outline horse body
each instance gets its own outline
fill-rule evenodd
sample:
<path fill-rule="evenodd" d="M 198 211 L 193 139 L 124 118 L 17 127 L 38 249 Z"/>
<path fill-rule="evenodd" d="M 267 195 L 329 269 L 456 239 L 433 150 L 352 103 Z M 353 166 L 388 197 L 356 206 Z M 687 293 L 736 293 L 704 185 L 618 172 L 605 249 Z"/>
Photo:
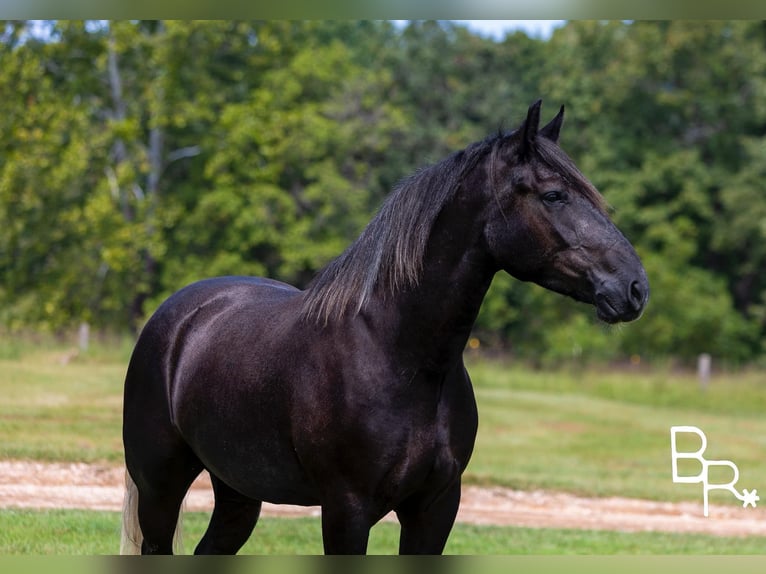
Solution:
<path fill-rule="evenodd" d="M 600 318 L 610 322 L 635 319 L 649 296 L 646 276 L 632 247 L 606 217 L 593 190 L 555 146 L 563 113 L 538 132 L 539 102 L 519 131 L 476 144 L 419 174 L 396 191 L 355 243 L 303 291 L 270 279 L 233 277 L 204 280 L 179 291 L 159 307 L 140 335 L 126 377 L 123 433 L 129 482 L 137 492 L 125 514 L 137 513 L 143 553 L 169 552 L 179 508 L 189 485 L 204 468 L 210 472 L 216 499 L 211 525 L 195 551 L 235 553 L 248 538 L 258 518 L 261 501 L 322 506 L 322 529 L 325 552 L 364 553 L 370 527 L 392 509 L 401 522 L 400 552 L 442 552 L 458 510 L 461 478 L 470 458 L 477 430 L 477 412 L 472 387 L 461 354 L 492 278 L 499 269 L 595 305 Z"/>
<path fill-rule="evenodd" d="M 476 409 L 471 386 L 460 359 L 449 366 L 431 370 L 415 367 L 415 359 L 399 360 L 389 352 L 376 328 L 384 327 L 360 315 L 320 327 L 300 320 L 301 291 L 249 278 L 223 278 L 203 281 L 177 293 L 159 309 L 141 335 L 129 370 L 125 401 L 126 463 L 140 490 L 169 477 L 177 477 L 179 487 L 168 489 L 177 499 L 203 467 L 237 493 L 255 501 L 344 508 L 350 499 L 353 517 L 343 516 L 326 525 L 326 544 L 354 518 L 359 520 L 358 530 L 367 530 L 390 510 L 401 510 L 421 497 L 425 502 L 456 486 L 470 456 L 476 431 Z"/>

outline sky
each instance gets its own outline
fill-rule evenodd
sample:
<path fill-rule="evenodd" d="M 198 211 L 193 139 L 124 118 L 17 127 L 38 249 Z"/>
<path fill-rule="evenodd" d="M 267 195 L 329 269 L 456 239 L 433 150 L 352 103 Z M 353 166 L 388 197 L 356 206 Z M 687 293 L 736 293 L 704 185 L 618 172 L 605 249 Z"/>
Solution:
<path fill-rule="evenodd" d="M 464 25 L 470 29 L 474 33 L 496 40 L 502 40 L 507 33 L 521 30 L 531 37 L 547 40 L 551 35 L 554 29 L 565 24 L 566 20 L 454 20 L 454 22 Z M 38 33 L 45 33 L 45 27 L 36 28 Z M 405 20 L 395 20 L 394 22 L 404 25 Z M 41 24 L 44 21 L 35 21 L 31 21 Z"/>
<path fill-rule="evenodd" d="M 496 40 L 501 40 L 508 32 L 512 32 L 518 30 L 522 30 L 526 32 L 528 36 L 543 39 L 549 39 L 554 29 L 564 25 L 565 20 L 456 20 L 454 21 L 466 26 L 473 32 Z M 406 21 L 396 21 L 404 23 Z"/>
<path fill-rule="evenodd" d="M 518 30 L 522 30 L 526 32 L 528 36 L 544 39 L 548 39 L 556 27 L 562 26 L 565 22 L 564 20 L 459 20 L 455 21 L 465 25 L 473 32 L 498 40 L 503 38 L 506 33 Z"/>

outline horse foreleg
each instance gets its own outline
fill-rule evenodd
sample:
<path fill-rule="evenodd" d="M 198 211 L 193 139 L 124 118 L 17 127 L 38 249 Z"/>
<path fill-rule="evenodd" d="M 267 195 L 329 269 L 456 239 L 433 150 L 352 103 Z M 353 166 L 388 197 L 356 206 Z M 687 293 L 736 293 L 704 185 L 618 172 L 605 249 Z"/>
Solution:
<path fill-rule="evenodd" d="M 236 554 L 249 538 L 258 520 L 262 504 L 261 501 L 253 500 L 232 489 L 211 473 L 211 479 L 215 496 L 215 504 L 212 516 L 207 531 L 195 550 L 195 554 Z"/>
<path fill-rule="evenodd" d="M 461 486 L 459 480 L 434 499 L 433 494 L 423 497 L 414 497 L 407 500 L 396 512 L 401 525 L 399 554 L 442 554 L 455 520 L 460 500 Z"/>
<path fill-rule="evenodd" d="M 324 554 L 366 554 L 369 533 L 372 523 L 363 505 L 345 501 L 339 504 L 322 503 L 322 533 L 324 550 Z"/>

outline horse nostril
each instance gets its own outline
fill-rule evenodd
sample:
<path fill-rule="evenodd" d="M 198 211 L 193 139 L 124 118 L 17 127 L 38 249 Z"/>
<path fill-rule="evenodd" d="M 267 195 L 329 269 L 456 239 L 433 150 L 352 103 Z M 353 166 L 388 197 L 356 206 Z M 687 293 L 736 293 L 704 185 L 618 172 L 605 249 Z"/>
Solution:
<path fill-rule="evenodd" d="M 645 294 L 639 282 L 638 281 L 634 281 L 630 284 L 628 296 L 629 301 L 633 307 L 637 310 L 641 308 L 645 301 Z"/>

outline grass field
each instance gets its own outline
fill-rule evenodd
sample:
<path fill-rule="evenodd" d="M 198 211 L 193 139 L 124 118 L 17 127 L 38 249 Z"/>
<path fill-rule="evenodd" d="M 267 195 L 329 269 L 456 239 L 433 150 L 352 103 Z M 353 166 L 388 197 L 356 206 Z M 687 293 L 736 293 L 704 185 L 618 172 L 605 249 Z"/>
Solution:
<path fill-rule="evenodd" d="M 708 439 L 707 459 L 733 459 L 741 470 L 738 487 L 766 489 L 766 417 L 766 374 L 754 372 L 715 376 L 705 392 L 693 376 L 663 370 L 632 372 L 566 371 L 546 372 L 473 358 L 468 365 L 475 385 L 480 415 L 479 439 L 465 478 L 468 483 L 503 485 L 518 488 L 543 488 L 596 496 L 616 495 L 668 501 L 701 499 L 699 486 L 671 483 L 669 430 L 672 425 L 694 425 L 704 429 Z M 111 348 L 73 357 L 66 349 L 53 346 L 18 347 L 0 351 L 0 459 L 26 459 L 46 461 L 102 461 L 119 464 L 122 459 L 120 432 L 122 382 L 130 347 Z M 703 536 L 475 527 L 460 525 L 451 536 L 448 553 L 741 553 L 764 552 L 766 540 L 759 538 L 733 539 Z M 4 510 L 0 512 L 0 553 L 114 553 L 118 519 L 109 513 L 59 511 L 50 513 Z M 245 553 L 317 553 L 322 550 L 317 520 L 270 519 L 262 523 Z M 370 544 L 373 553 L 390 553 L 396 550 L 396 525 L 384 524 L 377 526 Z M 187 526 L 194 541 L 204 525 L 203 516 L 192 516 Z M 712 504 L 739 504 L 729 493 L 713 491 Z"/>
<path fill-rule="evenodd" d="M 653 533 L 649 532 L 633 533 L 607 531 L 479 526 L 456 524 L 445 550 L 445 554 L 478 555 L 623 554 L 731 554 L 762 554 L 766 548 L 766 537 L 720 537 L 692 534 Z M 119 517 L 117 513 L 80 511 L 32 511 L 2 510 L 0 514 L 0 555 L 15 554 L 50 555 L 54 554 L 83 555 L 117 554 L 119 544 Z M 261 555 L 322 554 L 321 529 L 317 518 L 268 518 L 261 519 L 251 539 L 240 552 L 245 555 Z M 398 547 L 399 525 L 387 522 L 376 525 L 371 532 L 368 553 L 373 554 L 395 554 Z M 188 513 L 184 518 L 185 552 L 189 554 L 204 532 L 209 516 L 203 513 Z"/>
<path fill-rule="evenodd" d="M 673 484 L 670 475 L 670 427 L 676 425 L 697 425 L 707 434 L 708 443 L 705 458 L 734 460 L 740 469 L 739 488 L 757 487 L 766 475 L 766 399 L 766 376 L 757 373 L 715 378 L 704 392 L 694 376 L 659 372 L 639 373 L 613 372 L 538 372 L 486 362 L 468 365 L 475 383 L 480 415 L 480 430 L 476 450 L 468 470 L 468 480 L 525 488 L 538 487 L 598 496 L 615 495 L 668 501 L 698 498 L 699 492 L 696 486 Z M 727 494 L 713 491 L 716 502 L 724 503 L 731 499 Z"/>

